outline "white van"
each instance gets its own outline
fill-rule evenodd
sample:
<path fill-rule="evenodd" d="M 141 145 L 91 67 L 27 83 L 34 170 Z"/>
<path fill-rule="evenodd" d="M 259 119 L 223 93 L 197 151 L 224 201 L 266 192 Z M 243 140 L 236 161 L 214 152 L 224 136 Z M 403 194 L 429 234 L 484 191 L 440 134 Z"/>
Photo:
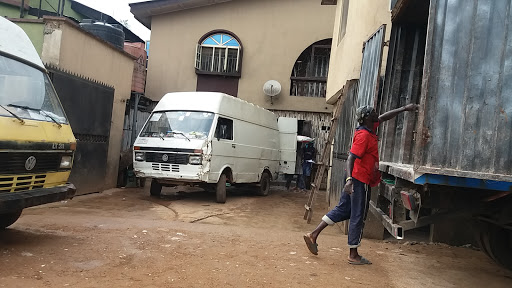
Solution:
<path fill-rule="evenodd" d="M 254 183 L 258 184 L 258 195 L 268 195 L 271 180 L 277 178 L 280 165 L 280 138 L 277 118 L 274 113 L 242 100 L 222 93 L 208 92 L 180 92 L 166 94 L 157 105 L 139 135 L 134 145 L 134 169 L 137 177 L 152 178 L 150 192 L 154 196 L 160 196 L 162 186 L 173 185 L 197 185 L 209 190 L 215 189 L 217 202 L 222 203 L 226 202 L 226 183 L 237 184 Z M 297 122 L 287 121 L 288 125 L 279 124 L 285 128 L 288 138 L 296 130 Z M 287 161 L 283 168 L 290 169 L 294 164 Z M 288 144 L 290 151 L 296 143 L 294 139 Z"/>

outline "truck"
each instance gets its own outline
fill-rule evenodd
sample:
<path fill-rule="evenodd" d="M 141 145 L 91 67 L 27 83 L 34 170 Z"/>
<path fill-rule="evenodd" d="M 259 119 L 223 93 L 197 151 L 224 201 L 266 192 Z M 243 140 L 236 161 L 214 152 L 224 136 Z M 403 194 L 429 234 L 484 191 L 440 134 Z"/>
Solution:
<path fill-rule="evenodd" d="M 44 65 L 29 38 L 20 27 L 0 16 L 0 229 L 4 229 L 16 222 L 25 208 L 72 198 L 76 191 L 74 185 L 67 182 L 73 163 L 74 150 L 76 149 L 76 141 L 64 111 Z"/>
<path fill-rule="evenodd" d="M 392 24 L 389 43 L 384 41 L 385 27 L 381 27 L 364 45 L 360 81 L 349 81 L 346 86 L 338 136 L 334 147 L 333 168 L 343 167 L 345 159 L 336 155 L 347 155 L 356 123 L 353 111 L 359 106 L 372 105 L 380 113 L 411 103 L 419 104 L 419 113 L 405 113 L 383 124 L 379 131 L 381 184 L 372 194 L 370 213 L 395 238 L 404 240 L 407 230 L 421 229 L 429 234 L 430 241 L 459 245 L 470 244 L 476 245 L 491 258 L 508 269 L 512 269 L 512 86 L 512 25 L 512 2 L 507 0 L 482 0 L 478 1 L 446 0 L 415 1 L 410 0 L 392 0 L 391 5 Z M 384 77 L 379 77 L 381 58 L 372 58 L 382 52 L 387 45 L 387 63 Z M 331 187 L 341 189 L 343 182 L 339 181 Z M 343 179 L 340 174 L 331 177 Z"/>
<path fill-rule="evenodd" d="M 293 174 L 295 169 L 295 157 L 297 130 L 297 119 L 289 118 L 278 118 L 272 112 L 240 99 L 226 94 L 214 92 L 178 92 L 166 94 L 157 104 L 134 143 L 133 164 L 136 176 L 142 178 L 151 178 L 150 195 L 155 196 L 161 195 L 162 186 L 192 185 L 215 191 L 217 203 L 226 203 L 226 186 L 253 184 L 257 189 L 257 194 L 264 196 L 269 194 L 271 180 L 276 179 L 279 172 Z"/>

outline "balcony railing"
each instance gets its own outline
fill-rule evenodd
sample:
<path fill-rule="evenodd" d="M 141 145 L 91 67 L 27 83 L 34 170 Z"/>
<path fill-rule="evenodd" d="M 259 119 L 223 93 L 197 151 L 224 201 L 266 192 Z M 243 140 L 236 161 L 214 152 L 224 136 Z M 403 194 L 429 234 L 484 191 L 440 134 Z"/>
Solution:
<path fill-rule="evenodd" d="M 327 78 L 321 77 L 291 77 L 291 88 L 290 95 L 294 96 L 315 97 L 322 98 L 326 98 L 326 90 Z"/>

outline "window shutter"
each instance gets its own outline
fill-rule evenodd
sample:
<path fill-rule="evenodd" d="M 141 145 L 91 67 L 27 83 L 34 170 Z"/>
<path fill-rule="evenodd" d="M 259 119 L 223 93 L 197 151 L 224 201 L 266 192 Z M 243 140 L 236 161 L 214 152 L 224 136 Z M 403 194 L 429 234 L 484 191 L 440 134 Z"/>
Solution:
<path fill-rule="evenodd" d="M 225 54 L 224 65 L 223 72 L 227 72 L 228 57 L 228 53 L 229 49 L 227 46 L 225 50 Z"/>
<path fill-rule="evenodd" d="M 195 63 L 195 67 L 196 69 L 200 69 L 201 59 L 201 48 L 200 44 L 197 44 L 196 47 L 196 52 Z"/>
<path fill-rule="evenodd" d="M 237 50 L 236 70 L 238 73 L 239 69 L 240 53 L 240 47 L 238 47 Z"/>

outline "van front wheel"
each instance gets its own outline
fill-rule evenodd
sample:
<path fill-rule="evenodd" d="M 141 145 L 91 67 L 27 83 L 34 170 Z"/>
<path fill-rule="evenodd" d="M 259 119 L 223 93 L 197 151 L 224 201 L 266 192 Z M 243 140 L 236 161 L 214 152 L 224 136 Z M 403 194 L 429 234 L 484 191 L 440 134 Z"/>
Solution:
<path fill-rule="evenodd" d="M 225 174 L 222 174 L 220 177 L 216 187 L 216 202 L 219 203 L 225 203 L 226 201 L 226 178 L 227 178 Z"/>
<path fill-rule="evenodd" d="M 155 197 L 159 197 L 161 195 L 162 185 L 159 183 L 154 179 L 153 179 L 151 183 L 150 191 L 150 195 Z"/>
<path fill-rule="evenodd" d="M 21 216 L 22 210 L 19 210 L 19 211 L 8 213 L 0 214 L 0 230 L 2 230 L 6 228 L 16 222 L 19 218 Z"/>
<path fill-rule="evenodd" d="M 270 177 L 268 173 L 263 173 L 260 180 L 260 185 L 259 183 L 257 194 L 261 196 L 268 196 L 270 191 Z"/>

